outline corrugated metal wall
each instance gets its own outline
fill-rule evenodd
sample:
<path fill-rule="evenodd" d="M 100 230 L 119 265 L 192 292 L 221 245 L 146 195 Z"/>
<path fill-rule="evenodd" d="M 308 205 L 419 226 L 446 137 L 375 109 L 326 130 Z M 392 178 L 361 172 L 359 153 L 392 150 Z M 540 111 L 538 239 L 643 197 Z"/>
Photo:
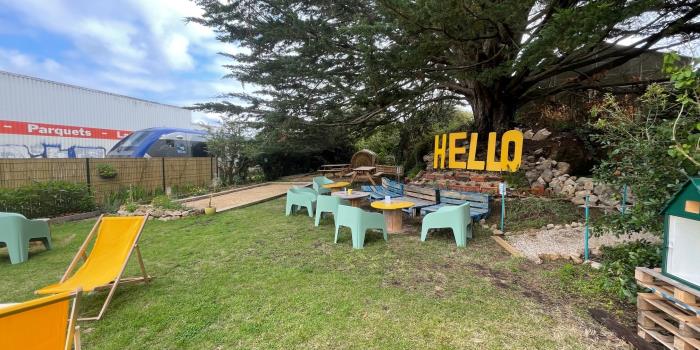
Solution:
<path fill-rule="evenodd" d="M 185 109 L 90 89 L 83 88 L 0 71 L 0 121 L 13 121 L 52 124 L 76 128 L 95 128 L 125 131 L 133 131 L 153 127 L 168 127 L 191 128 L 191 111 Z M 119 140 L 112 138 L 84 138 L 37 135 L 23 135 L 0 132 L 0 145 L 4 145 L 10 154 L 16 151 L 13 147 L 27 146 L 30 153 L 35 154 L 46 144 L 53 144 L 65 148 L 73 146 L 104 148 L 108 150 Z M 0 155 L 4 154 L 0 148 Z"/>

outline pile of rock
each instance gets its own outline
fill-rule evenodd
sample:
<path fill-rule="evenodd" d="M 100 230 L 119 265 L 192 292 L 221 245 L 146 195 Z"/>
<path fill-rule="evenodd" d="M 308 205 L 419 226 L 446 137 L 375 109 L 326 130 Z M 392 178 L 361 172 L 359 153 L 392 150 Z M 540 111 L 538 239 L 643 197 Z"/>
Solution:
<path fill-rule="evenodd" d="M 157 219 L 161 221 L 167 221 L 174 220 L 189 216 L 203 214 L 203 210 L 185 207 L 181 209 L 175 210 L 165 209 L 153 207 L 152 205 L 140 205 L 133 211 L 128 211 L 126 206 L 121 206 L 117 213 L 120 216 L 139 216 L 148 214 L 150 219 Z"/>
<path fill-rule="evenodd" d="M 589 198 L 589 205 L 593 206 L 614 207 L 620 204 L 620 193 L 608 185 L 596 182 L 591 177 L 577 177 L 569 174 L 570 164 L 540 157 L 536 162 L 533 156 L 528 156 L 523 162 L 521 167 L 525 172 L 525 176 L 530 184 L 532 191 L 536 194 L 548 194 L 571 199 L 574 204 L 583 205 L 587 195 Z M 629 205 L 635 199 L 628 187 L 627 199 Z"/>

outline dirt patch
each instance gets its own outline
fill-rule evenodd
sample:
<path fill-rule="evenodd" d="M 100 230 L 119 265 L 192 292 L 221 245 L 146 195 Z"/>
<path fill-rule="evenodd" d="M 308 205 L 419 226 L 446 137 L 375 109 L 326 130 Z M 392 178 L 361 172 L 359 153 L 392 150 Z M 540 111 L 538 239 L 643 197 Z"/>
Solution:
<path fill-rule="evenodd" d="M 598 309 L 589 309 L 588 312 L 591 317 L 611 331 L 618 337 L 624 340 L 635 347 L 636 349 L 643 350 L 656 350 L 658 348 L 647 342 L 636 334 L 636 330 L 628 328 L 616 321 L 614 317 L 604 310 Z"/>

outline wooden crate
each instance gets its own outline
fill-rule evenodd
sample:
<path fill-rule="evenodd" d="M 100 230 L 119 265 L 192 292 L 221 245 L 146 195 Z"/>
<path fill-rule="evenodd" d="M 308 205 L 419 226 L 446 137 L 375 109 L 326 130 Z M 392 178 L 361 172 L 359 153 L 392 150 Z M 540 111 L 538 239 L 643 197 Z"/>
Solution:
<path fill-rule="evenodd" d="M 680 283 L 663 275 L 659 271 L 645 268 L 636 268 L 635 277 L 639 285 L 650 290 L 650 293 L 639 293 L 637 302 L 638 308 L 638 335 L 648 341 L 656 341 L 669 349 L 694 350 L 700 350 L 700 304 L 700 291 Z"/>

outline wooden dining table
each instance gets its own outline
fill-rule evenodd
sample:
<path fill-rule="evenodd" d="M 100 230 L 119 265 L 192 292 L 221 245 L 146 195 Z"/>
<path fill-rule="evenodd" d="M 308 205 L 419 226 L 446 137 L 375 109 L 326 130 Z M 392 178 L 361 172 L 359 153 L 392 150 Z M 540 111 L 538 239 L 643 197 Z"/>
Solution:
<path fill-rule="evenodd" d="M 373 179 L 373 174 L 376 169 L 376 167 L 372 166 L 362 166 L 353 169 L 354 173 L 350 182 L 353 183 L 358 179 L 364 179 L 371 183 L 372 185 L 376 185 L 376 184 Z"/>

